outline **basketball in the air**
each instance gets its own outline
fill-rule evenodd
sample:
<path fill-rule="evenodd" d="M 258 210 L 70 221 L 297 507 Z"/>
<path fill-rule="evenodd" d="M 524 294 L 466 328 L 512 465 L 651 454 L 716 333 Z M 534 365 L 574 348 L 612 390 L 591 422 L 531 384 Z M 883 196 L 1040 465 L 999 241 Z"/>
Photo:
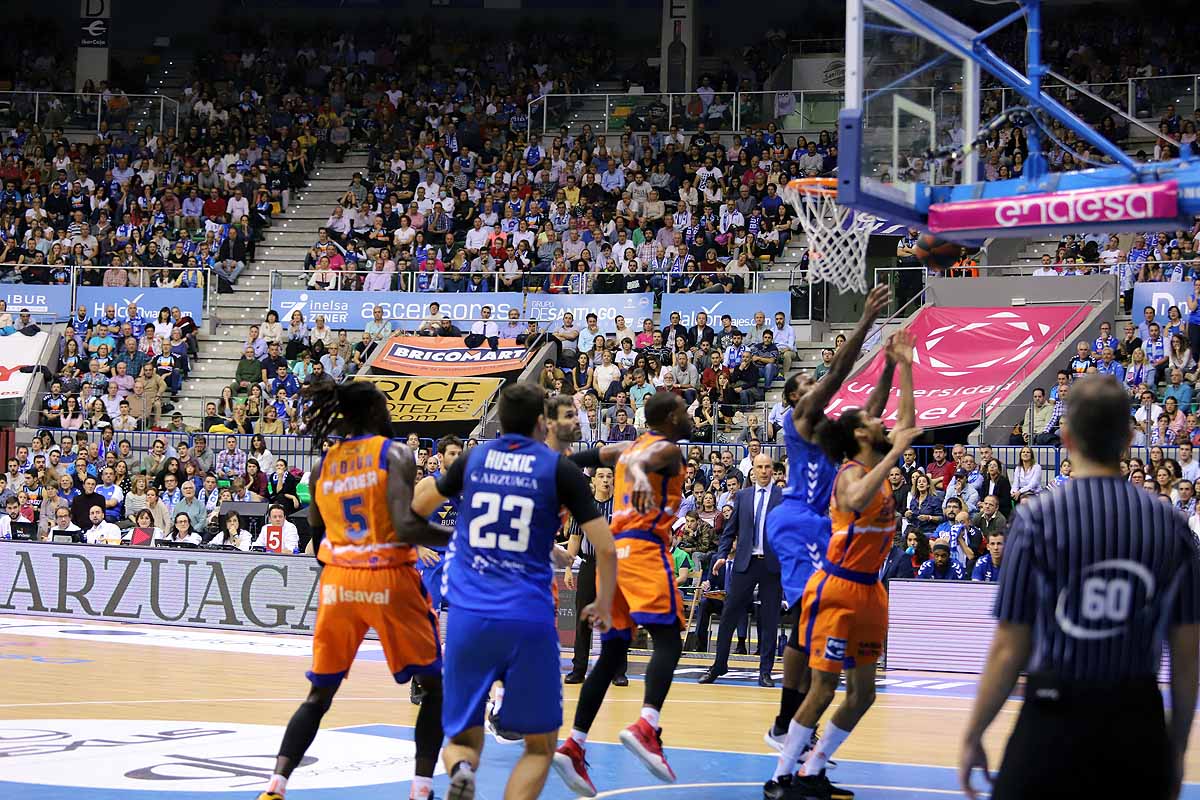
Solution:
<path fill-rule="evenodd" d="M 924 266 L 944 269 L 953 265 L 960 255 L 961 249 L 960 245 L 937 237 L 927 233 L 919 237 L 914 248 L 914 254 Z"/>

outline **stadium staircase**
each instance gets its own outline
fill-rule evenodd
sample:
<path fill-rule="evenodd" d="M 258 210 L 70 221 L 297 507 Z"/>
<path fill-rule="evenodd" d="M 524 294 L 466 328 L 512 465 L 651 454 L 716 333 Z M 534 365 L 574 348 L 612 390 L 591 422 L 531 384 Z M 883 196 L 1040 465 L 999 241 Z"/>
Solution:
<path fill-rule="evenodd" d="M 307 187 L 294 194 L 287 209 L 275 217 L 257 248 L 257 260 L 248 264 L 230 294 L 213 294 L 214 302 L 210 317 L 199 336 L 200 357 L 183 387 L 175 409 L 182 412 L 186 423 L 194 426 L 203 414 L 205 402 L 219 397 L 223 387 L 231 383 L 251 325 L 263 321 L 269 307 L 272 269 L 297 272 L 303 269 L 305 257 L 337 201 L 343 195 L 354 172 L 366 172 L 367 153 L 351 151 L 342 164 L 322 163 L 312 173 Z M 305 285 L 300 274 L 276 275 L 276 289 L 302 289 Z"/>

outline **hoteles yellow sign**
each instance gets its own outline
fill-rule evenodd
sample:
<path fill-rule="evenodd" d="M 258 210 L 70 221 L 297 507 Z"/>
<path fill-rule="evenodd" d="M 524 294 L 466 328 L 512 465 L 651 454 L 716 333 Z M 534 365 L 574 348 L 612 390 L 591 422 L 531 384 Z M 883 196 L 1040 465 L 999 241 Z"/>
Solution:
<path fill-rule="evenodd" d="M 370 381 L 386 396 L 392 421 L 405 422 L 476 421 L 482 417 L 484 403 L 505 383 L 503 378 L 445 378 L 362 376 L 356 379 Z"/>

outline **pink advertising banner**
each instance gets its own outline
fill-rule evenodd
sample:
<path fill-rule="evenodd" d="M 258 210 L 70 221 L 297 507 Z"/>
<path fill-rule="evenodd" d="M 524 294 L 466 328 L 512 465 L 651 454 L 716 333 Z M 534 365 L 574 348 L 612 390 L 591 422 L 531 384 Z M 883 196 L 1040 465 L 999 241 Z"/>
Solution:
<path fill-rule="evenodd" d="M 1003 308 L 924 308 L 907 328 L 915 337 L 914 378 L 917 424 L 926 428 L 968 423 L 978 420 L 981 405 L 991 397 L 990 408 L 1006 405 L 1024 378 L 1039 369 L 1053 354 L 1062 340 L 1072 338 L 1088 316 L 1085 306 L 1050 306 Z M 864 369 L 848 378 L 827 409 L 828 415 L 837 417 L 843 409 L 864 406 L 883 370 L 884 356 L 880 350 Z M 898 379 L 893 388 L 884 417 L 889 427 L 895 422 L 898 397 Z M 1070 320 L 1064 332 L 1058 330 Z"/>
<path fill-rule="evenodd" d="M 1042 229 L 1143 222 L 1174 219 L 1178 213 L 1178 186 L 1174 180 L 1155 183 L 1117 186 L 936 204 L 930 206 L 928 220 L 930 232 L 942 234 L 958 234 L 999 229 Z"/>

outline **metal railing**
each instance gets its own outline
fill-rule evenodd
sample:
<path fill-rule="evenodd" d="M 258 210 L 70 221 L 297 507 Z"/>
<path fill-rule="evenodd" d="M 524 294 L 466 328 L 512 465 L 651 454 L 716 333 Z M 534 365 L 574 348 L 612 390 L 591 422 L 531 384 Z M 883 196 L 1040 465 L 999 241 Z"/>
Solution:
<path fill-rule="evenodd" d="M 269 289 L 284 289 L 283 280 L 288 277 L 301 281 L 306 288 L 314 290 L 347 291 L 412 291 L 418 272 L 398 264 L 393 271 L 380 273 L 389 277 L 389 288 L 380 290 L 362 290 L 367 276 L 373 274 L 374 270 L 331 270 L 333 281 L 326 287 L 313 286 L 317 269 L 271 269 L 269 275 Z M 352 278 L 347 286 L 342 284 L 345 277 Z"/>
<path fill-rule="evenodd" d="M 581 113 L 585 115 L 584 123 L 591 123 L 586 117 L 589 111 L 598 115 L 596 135 L 618 134 L 626 131 L 647 132 L 653 124 L 663 133 L 676 126 L 682 129 L 695 129 L 698 122 L 703 122 L 710 133 L 729 133 L 737 130 L 737 92 L 714 92 L 709 99 L 706 93 L 689 92 L 685 93 L 581 93 L 540 95 L 527 103 L 527 134 L 530 141 L 538 129 L 536 121 L 540 119 L 540 131 L 537 136 L 553 135 L 562 125 L 574 130 Z M 618 136 L 608 143 L 610 152 L 619 154 L 620 141 Z M 596 108 L 597 104 L 603 107 L 602 113 Z"/>
<path fill-rule="evenodd" d="M 539 270 L 529 270 L 520 272 L 521 285 L 511 290 L 529 292 L 531 285 L 544 285 L 547 279 L 558 276 L 566 278 L 559 291 L 547 291 L 556 294 L 590 294 L 598 276 L 609 274 L 602 271 L 579 273 L 572 270 L 565 273 Z M 645 291 L 662 291 L 667 293 L 693 282 L 703 273 L 676 273 L 656 271 L 614 272 L 618 278 L 642 278 L 647 284 Z M 794 280 L 797 274 L 807 274 L 805 270 L 798 266 L 785 270 L 753 270 L 745 276 L 745 293 L 759 292 L 761 281 L 768 278 L 787 277 Z M 293 269 L 271 269 L 269 285 L 271 289 L 284 289 L 283 280 L 288 277 L 303 281 L 307 288 L 319 291 L 324 289 L 310 286 L 313 270 Z M 380 291 L 449 291 L 443 288 L 413 289 L 422 273 L 409 269 L 398 269 L 390 273 L 397 287 Z M 461 272 L 462 279 L 469 279 L 472 274 L 483 274 L 489 283 L 490 291 L 506 291 L 499 285 L 500 269 L 483 273 Z M 447 272 L 430 273 L 431 279 L 444 286 Z M 368 275 L 369 271 L 333 271 L 338 275 Z M 329 286 L 323 290 L 366 291 L 356 287 L 344 288 Z M 755 261 L 755 266 L 763 263 Z"/>
<path fill-rule="evenodd" d="M 553 135 L 564 125 L 574 134 L 581 123 L 597 122 L 596 135 L 646 132 L 655 123 L 663 134 L 675 125 L 682 130 L 694 130 L 697 121 L 704 120 L 709 133 L 732 133 L 773 122 L 783 131 L 807 132 L 836 127 L 837 114 L 844 105 L 844 92 L 826 87 L 797 89 L 763 90 L 717 94 L 721 99 L 713 118 L 706 118 L 708 107 L 697 93 L 650 93 L 646 94 L 590 93 L 542 95 L 528 102 L 528 138 Z M 1130 78 L 1124 81 L 1082 83 L 1084 88 L 1125 111 L 1131 118 L 1158 118 L 1172 103 L 1181 114 L 1200 110 L 1200 73 Z M 1072 87 L 1061 83 L 1046 83 L 1042 90 L 1064 103 L 1091 125 L 1099 125 L 1110 110 Z M 938 90 L 932 87 L 910 87 L 904 93 L 929 93 L 928 108 L 938 107 L 939 120 L 954 120 L 961 115 L 961 90 Z M 997 112 L 1024 103 L 1012 87 L 992 87 L 981 89 L 982 107 Z M 1115 119 L 1119 130 L 1125 128 L 1122 120 Z M 603 111 L 593 107 L 602 103 Z"/>
<path fill-rule="evenodd" d="M 1032 353 L 1010 374 L 1004 379 L 996 382 L 996 389 L 981 401 L 979 408 L 980 430 L 982 435 L 986 435 L 987 416 L 989 409 L 999 395 L 1007 391 L 1031 369 L 1040 369 L 1047 366 L 1038 358 L 1047 347 L 1058 347 L 1066 341 L 1068 333 L 1074 329 L 1081 311 L 1085 317 L 1093 311 L 1094 305 L 1102 293 L 1108 291 L 1110 287 L 1102 284 L 1096 288 L 1090 296 L 1072 312 L 1070 316 L 1045 338 L 1041 345 Z"/>
<path fill-rule="evenodd" d="M 170 129 L 178 136 L 180 117 L 180 105 L 177 100 L 163 95 L 122 94 L 110 95 L 107 103 L 103 94 L 35 91 L 8 91 L 0 91 L 0 124 L 11 128 L 16 122 L 30 120 L 43 128 L 89 128 L 100 132 L 102 122 L 107 122 L 112 130 L 123 130 L 128 121 L 133 121 L 138 132 L 149 127 L 159 131 Z"/>

